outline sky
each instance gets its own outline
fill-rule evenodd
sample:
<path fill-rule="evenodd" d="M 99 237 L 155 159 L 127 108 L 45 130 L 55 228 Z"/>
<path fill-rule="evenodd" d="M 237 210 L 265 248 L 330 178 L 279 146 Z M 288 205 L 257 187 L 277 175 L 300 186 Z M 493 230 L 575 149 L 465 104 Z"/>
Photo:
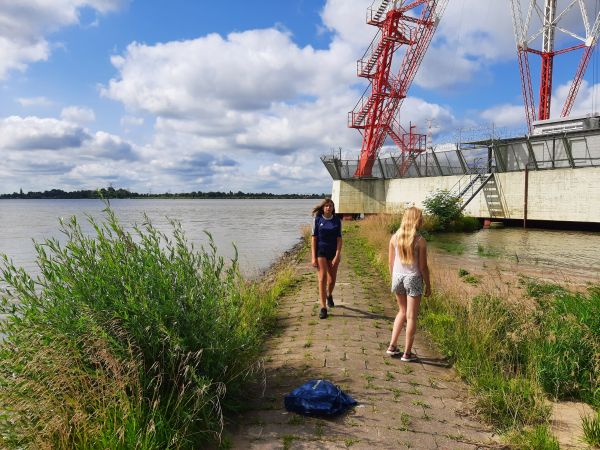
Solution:
<path fill-rule="evenodd" d="M 322 193 L 331 191 L 332 181 L 319 158 L 334 153 L 350 158 L 358 157 L 362 138 L 357 130 L 347 128 L 347 117 L 367 86 L 364 79 L 356 77 L 356 65 L 378 30 L 364 20 L 373 0 L 268 0 L 215 2 L 193 0 L 0 0 L 0 192 L 93 189 L 111 186 L 143 193 L 210 191 L 294 193 Z M 435 144 L 454 141 L 455 136 L 490 127 L 523 132 L 524 111 L 509 0 L 450 0 L 428 51 L 402 107 L 400 117 L 405 126 L 412 123 Z M 581 53 L 575 52 L 555 58 L 552 117 L 558 116 Z M 598 109 L 598 56 L 594 53 L 572 113 L 584 115 Z M 581 35 L 580 14 L 575 7 L 563 20 Z M 584 0 L 592 23 L 599 8 L 600 0 Z M 570 37 L 561 33 L 556 44 L 566 46 Z M 536 58 L 532 57 L 532 77 L 537 85 Z M 397 152 L 388 141 L 380 154 Z M 559 0 L 559 9 L 568 1 Z"/>

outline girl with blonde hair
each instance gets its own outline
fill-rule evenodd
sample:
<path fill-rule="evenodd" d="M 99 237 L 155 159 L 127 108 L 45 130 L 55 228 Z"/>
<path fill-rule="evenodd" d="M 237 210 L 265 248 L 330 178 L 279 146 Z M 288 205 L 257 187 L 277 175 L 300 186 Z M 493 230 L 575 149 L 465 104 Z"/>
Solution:
<path fill-rule="evenodd" d="M 390 239 L 388 260 L 392 281 L 391 291 L 395 294 L 399 309 L 395 319 L 389 346 L 386 352 L 388 355 L 395 356 L 401 355 L 401 361 L 414 361 L 418 358 L 412 350 L 416 328 L 416 324 L 424 283 L 425 287 L 424 295 L 429 297 L 431 290 L 429 272 L 427 262 L 426 241 L 416 231 L 422 226 L 423 220 L 422 210 L 415 207 L 410 207 L 404 212 L 400 227 Z M 397 346 L 398 338 L 405 323 L 406 323 L 405 343 L 404 351 L 400 351 Z"/>

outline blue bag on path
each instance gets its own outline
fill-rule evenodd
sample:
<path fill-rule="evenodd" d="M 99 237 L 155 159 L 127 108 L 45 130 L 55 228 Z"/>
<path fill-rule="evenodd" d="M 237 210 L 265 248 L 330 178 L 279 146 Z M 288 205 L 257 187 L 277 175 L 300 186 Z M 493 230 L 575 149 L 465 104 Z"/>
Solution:
<path fill-rule="evenodd" d="M 326 380 L 310 380 L 294 390 L 284 398 L 284 403 L 287 410 L 293 412 L 305 415 L 317 415 L 334 416 L 342 413 L 358 403 L 352 397 L 345 393 L 336 385 Z"/>

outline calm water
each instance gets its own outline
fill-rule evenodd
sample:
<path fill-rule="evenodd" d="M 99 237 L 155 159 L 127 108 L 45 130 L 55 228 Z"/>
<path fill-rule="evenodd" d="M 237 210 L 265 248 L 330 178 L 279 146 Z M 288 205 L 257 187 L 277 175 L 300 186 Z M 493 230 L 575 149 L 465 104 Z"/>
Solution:
<path fill-rule="evenodd" d="M 566 269 L 572 272 L 579 272 L 583 275 L 593 278 L 600 278 L 600 232 L 549 230 L 513 228 L 483 230 L 473 233 L 450 233 L 436 236 L 436 242 L 431 243 L 437 247 L 452 247 L 458 245 L 463 251 L 462 258 L 480 258 L 484 256 L 493 257 L 545 268 Z"/>
<path fill-rule="evenodd" d="M 312 208 L 319 200 L 153 200 L 112 200 L 111 205 L 122 223 L 127 227 L 142 223 L 145 212 L 157 228 L 168 233 L 171 228 L 169 218 L 180 221 L 189 241 L 197 247 L 207 243 L 206 230 L 212 234 L 220 255 L 229 258 L 234 255 L 233 242 L 238 247 L 240 266 L 246 276 L 255 276 L 270 265 L 284 252 L 300 241 L 302 225 L 310 225 Z M 84 223 L 86 214 L 101 219 L 104 205 L 100 200 L 1 200 L 0 205 L 0 254 L 4 253 L 11 257 L 17 266 L 22 266 L 31 273 L 36 273 L 35 252 L 32 240 L 40 241 L 50 237 L 63 238 L 59 230 L 59 218 L 66 218 L 76 215 Z"/>
<path fill-rule="evenodd" d="M 170 229 L 168 217 L 180 221 L 189 241 L 198 246 L 208 242 L 204 230 L 212 233 L 220 254 L 228 258 L 234 255 L 232 243 L 238 247 L 240 264 L 245 275 L 253 278 L 299 241 L 302 226 L 311 224 L 310 212 L 318 200 L 115 200 L 110 203 L 123 224 L 128 227 L 143 221 L 144 212 L 158 228 L 168 233 Z M 510 228 L 479 231 L 471 234 L 450 234 L 438 235 L 433 245 L 458 245 L 463 248 L 463 258 L 479 258 L 478 249 L 499 258 L 540 266 L 578 270 L 592 276 L 600 274 L 600 233 Z M 1 200 L 0 205 L 0 252 L 9 255 L 16 264 L 35 274 L 37 270 L 32 239 L 39 241 L 49 237 L 61 238 L 57 220 L 75 215 L 85 224 L 85 213 L 101 219 L 104 205 L 100 200 Z"/>

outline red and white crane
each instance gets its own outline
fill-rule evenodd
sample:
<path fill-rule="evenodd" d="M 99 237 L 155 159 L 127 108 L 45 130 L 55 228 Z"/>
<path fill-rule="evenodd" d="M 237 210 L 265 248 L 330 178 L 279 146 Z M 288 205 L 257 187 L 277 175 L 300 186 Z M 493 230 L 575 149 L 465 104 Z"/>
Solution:
<path fill-rule="evenodd" d="M 579 49 L 584 49 L 561 114 L 562 118 L 569 115 L 600 32 L 600 12 L 597 13 L 591 25 L 588 16 L 588 9 L 595 0 L 568 0 L 563 3 L 560 12 L 557 7 L 558 0 L 510 0 L 518 57 L 527 122 L 530 133 L 533 121 L 550 118 L 550 113 L 554 56 L 562 54 Z M 538 110 L 536 115 L 534 98 L 529 61 L 529 54 L 536 54 L 540 56 L 541 60 Z M 555 39 L 558 31 L 573 40 L 569 45 L 557 50 L 555 46 Z M 586 35 L 581 37 L 580 32 L 567 30 L 567 26 L 572 29 L 574 25 L 580 29 L 582 24 Z M 582 20 L 566 25 L 567 19 L 572 23 L 574 14 L 578 9 Z M 530 46 L 541 39 L 541 49 L 535 49 Z M 524 20 L 521 5 L 528 3 L 528 7 Z"/>
<path fill-rule="evenodd" d="M 360 100 L 349 114 L 348 127 L 359 129 L 363 137 L 359 163 L 355 173 L 355 177 L 370 177 L 377 155 L 388 135 L 400 149 L 404 157 L 400 175 L 407 170 L 411 160 L 410 156 L 425 150 L 426 135 L 413 134 L 412 125 L 408 133 L 403 129 L 397 116 L 402 102 L 405 97 L 420 65 L 447 4 L 448 0 L 375 0 L 367 12 L 367 23 L 378 27 L 378 32 L 362 58 L 357 63 L 358 76 L 368 79 L 370 83 Z M 391 73 L 392 59 L 395 52 L 402 47 L 406 49 L 397 74 Z"/>

